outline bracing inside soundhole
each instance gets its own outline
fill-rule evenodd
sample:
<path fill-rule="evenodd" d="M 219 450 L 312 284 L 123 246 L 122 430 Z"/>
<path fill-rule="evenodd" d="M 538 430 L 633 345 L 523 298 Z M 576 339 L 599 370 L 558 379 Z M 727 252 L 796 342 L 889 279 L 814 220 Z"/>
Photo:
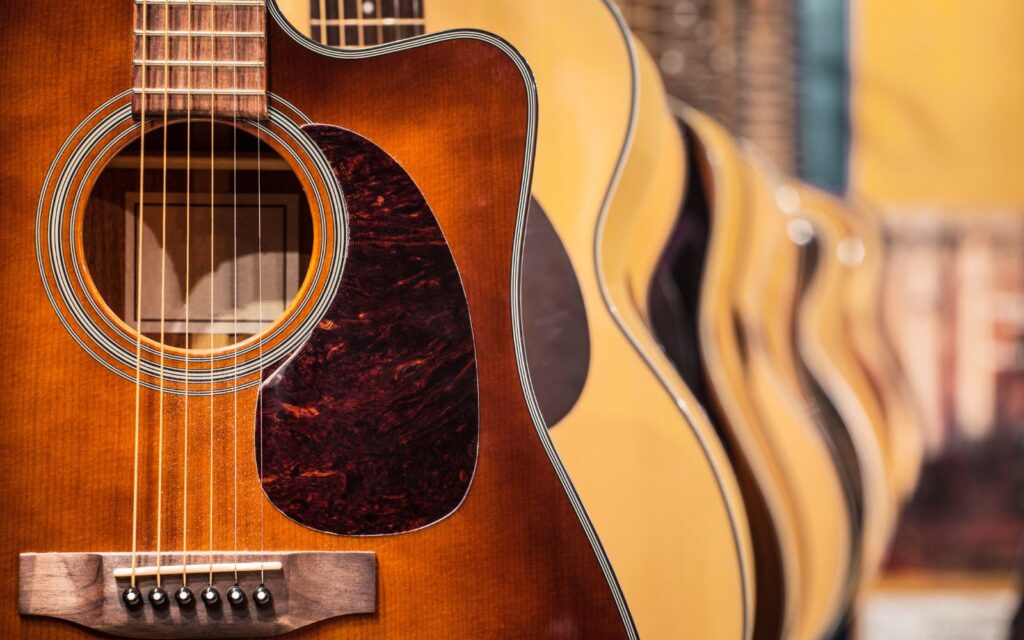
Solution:
<path fill-rule="evenodd" d="M 282 315 L 299 290 L 309 265 L 313 238 L 311 213 L 303 187 L 287 162 L 270 146 L 242 128 L 228 123 L 192 122 L 179 121 L 147 132 L 143 156 L 139 138 L 122 149 L 106 166 L 92 188 L 81 227 L 85 263 L 99 295 L 110 310 L 134 330 L 168 346 L 195 349 L 221 348 L 255 335 Z"/>

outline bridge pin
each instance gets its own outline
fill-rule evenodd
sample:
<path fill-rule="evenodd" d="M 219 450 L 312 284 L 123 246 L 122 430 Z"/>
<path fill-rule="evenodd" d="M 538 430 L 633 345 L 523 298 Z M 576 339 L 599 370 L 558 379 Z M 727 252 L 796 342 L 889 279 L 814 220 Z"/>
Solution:
<path fill-rule="evenodd" d="M 253 597 L 255 604 L 259 607 L 266 607 L 270 605 L 272 601 L 272 595 L 269 589 L 262 584 L 253 591 Z"/>
<path fill-rule="evenodd" d="M 122 600 L 129 609 L 134 609 L 140 607 L 144 602 L 141 590 L 136 587 L 129 587 L 122 592 Z"/>
<path fill-rule="evenodd" d="M 244 606 L 246 599 L 244 591 L 236 584 L 229 588 L 226 594 L 227 599 L 231 606 L 236 607 Z"/>
<path fill-rule="evenodd" d="M 161 608 L 167 606 L 168 602 L 168 598 L 166 592 L 161 587 L 157 586 L 149 591 L 148 598 L 152 606 L 156 608 Z"/>
<path fill-rule="evenodd" d="M 214 606 L 220 603 L 220 596 L 218 590 L 211 585 L 202 589 L 200 593 L 200 598 L 206 606 Z"/>
<path fill-rule="evenodd" d="M 195 603 L 194 593 L 186 586 L 181 586 L 175 592 L 175 599 L 179 606 L 184 607 L 189 607 Z"/>

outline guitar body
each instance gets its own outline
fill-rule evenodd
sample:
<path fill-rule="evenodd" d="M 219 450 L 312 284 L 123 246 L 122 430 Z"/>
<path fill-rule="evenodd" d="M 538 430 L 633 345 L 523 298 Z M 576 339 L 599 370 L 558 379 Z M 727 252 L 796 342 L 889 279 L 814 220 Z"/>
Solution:
<path fill-rule="evenodd" d="M 674 564 L 692 567 L 687 573 L 700 581 L 675 586 L 683 605 L 661 599 L 662 619 L 668 611 L 684 611 L 690 622 L 661 627 L 654 637 L 675 637 L 671 629 L 685 629 L 684 637 L 734 637 L 755 634 L 755 615 L 763 606 L 755 591 L 755 556 L 743 496 L 720 440 L 703 409 L 664 353 L 653 333 L 646 300 L 663 247 L 669 238 L 680 207 L 687 168 L 679 129 L 666 107 L 657 67 L 641 48 L 640 53 L 640 114 L 634 145 L 613 202 L 598 227 L 595 281 L 600 290 L 583 285 L 584 297 L 602 295 L 611 314 L 592 312 L 589 317 L 594 355 L 586 388 L 574 409 L 551 433 L 578 487 L 591 486 L 607 516 L 610 531 L 624 544 L 645 545 L 655 541 L 638 539 L 637 520 L 615 519 L 615 514 L 627 511 L 666 528 L 658 537 L 673 530 L 688 543 L 673 550 Z M 649 574 L 657 566 L 635 549 L 630 560 Z M 703 617 L 698 611 L 716 601 L 729 614 Z M 676 499 L 664 501 L 667 486 L 691 487 Z M 656 569 L 668 585 L 667 566 Z M 597 464 L 593 461 L 617 459 L 614 464 Z M 763 603 L 769 616 L 773 602 Z M 656 542 L 668 546 L 669 537 Z"/>
<path fill-rule="evenodd" d="M 881 568 L 895 525 L 898 494 L 883 410 L 851 346 L 846 324 L 844 300 L 849 267 L 839 259 L 838 249 L 848 234 L 843 222 L 842 205 L 832 197 L 810 187 L 800 187 L 798 213 L 814 227 L 810 241 L 802 250 L 802 258 L 813 270 L 799 306 L 797 322 L 798 346 L 802 359 L 846 429 L 857 459 L 863 490 L 863 505 L 861 562 L 858 580 L 860 586 L 869 583 Z"/>
<path fill-rule="evenodd" d="M 924 455 L 924 443 L 918 408 L 885 329 L 880 305 L 864 304 L 866 300 L 881 300 L 886 259 L 884 243 L 878 221 L 865 206 L 845 207 L 844 219 L 850 235 L 846 245 L 838 247 L 850 264 L 845 302 L 847 331 L 856 356 L 867 374 L 874 392 L 882 403 L 898 497 L 901 501 L 908 499 L 917 486 Z"/>
<path fill-rule="evenodd" d="M 653 62 L 634 46 L 618 12 L 605 0 L 526 1 L 426 0 L 422 6 L 427 33 L 466 27 L 495 32 L 524 54 L 537 80 L 541 112 L 530 221 L 524 253 L 523 311 L 530 378 L 554 443 L 608 555 L 641 638 L 743 638 L 751 633 L 754 608 L 752 560 L 747 520 L 736 481 L 720 443 L 693 398 L 661 353 L 642 318 L 644 305 L 634 300 L 632 263 L 654 263 L 678 210 L 683 167 L 678 131 L 665 110 L 665 93 Z"/>
<path fill-rule="evenodd" d="M 701 401 L 708 407 L 721 438 L 728 443 L 731 460 L 738 473 L 751 521 L 757 565 L 758 613 L 755 636 L 768 638 L 785 635 L 796 626 L 800 589 L 800 551 L 796 543 L 796 519 L 776 458 L 771 457 L 753 402 L 746 389 L 743 355 L 731 299 L 743 256 L 741 229 L 747 201 L 746 184 L 748 171 L 727 132 L 709 118 L 687 108 L 678 107 L 694 165 L 687 174 L 687 200 L 678 217 L 672 243 L 665 247 L 652 292 L 651 304 L 661 340 L 688 384 L 700 393 Z"/>
<path fill-rule="evenodd" d="M 789 216 L 779 209 L 779 192 L 773 170 L 747 149 L 746 162 L 751 178 L 748 183 L 747 247 L 744 274 L 739 280 L 736 305 L 744 326 L 747 357 L 747 386 L 766 425 L 772 446 L 771 453 L 781 461 L 787 491 L 792 496 L 798 519 L 797 535 L 801 556 L 802 599 L 797 637 L 828 637 L 834 630 L 847 606 L 857 570 L 860 533 L 859 477 L 848 469 L 843 447 L 836 444 L 833 433 L 806 393 L 794 338 L 794 326 L 799 297 L 799 264 L 788 229 Z"/>
<path fill-rule="evenodd" d="M 5 168 L 0 190 L 7 214 L 0 232 L 0 278 L 6 290 L 0 350 L 7 385 L 0 399 L 0 495 L 3 511 L 0 636 L 46 639 L 93 637 L 93 631 L 52 618 L 19 615 L 18 553 L 128 552 L 132 544 L 133 423 L 138 392 L 140 463 L 138 541 L 149 562 L 158 543 L 168 562 L 182 562 L 182 549 L 203 557 L 205 550 L 374 552 L 373 610 L 302 627 L 291 638 L 622 638 L 632 627 L 582 512 L 574 508 L 564 476 L 524 398 L 516 284 L 535 118 L 533 87 L 519 57 L 482 34 L 446 34 L 404 49 L 345 55 L 300 40 L 271 8 L 267 27 L 271 116 L 261 134 L 287 158 L 308 196 L 314 224 L 313 257 L 298 297 L 268 329 L 251 339 L 197 355 L 191 396 L 153 374 L 155 342 L 143 339 L 141 387 L 133 380 L 134 335 L 96 294 L 83 263 L 78 226 L 60 217 L 79 210 L 59 203 L 71 187 L 54 177 L 68 173 L 87 195 L 92 179 L 83 173 L 117 151 L 87 139 L 90 131 L 123 146 L 137 130 L 129 106 L 131 2 L 102 0 L 86 3 L 27 3 L 3 9 L 2 109 L 12 123 L 0 141 Z M 290 584 L 270 613 L 254 614 L 247 632 L 228 624 L 220 631 L 184 629 L 177 613 L 147 629 L 109 600 L 101 622 L 114 633 L 150 637 L 240 637 L 271 635 L 291 629 L 304 599 L 317 597 L 306 585 Z M 203 358 L 238 361 L 246 373 L 202 380 Z M 287 352 L 265 368 L 251 367 L 255 345 L 268 353 Z M 153 473 L 160 458 L 162 492 Z M 166 576 L 168 590 L 182 582 Z"/>

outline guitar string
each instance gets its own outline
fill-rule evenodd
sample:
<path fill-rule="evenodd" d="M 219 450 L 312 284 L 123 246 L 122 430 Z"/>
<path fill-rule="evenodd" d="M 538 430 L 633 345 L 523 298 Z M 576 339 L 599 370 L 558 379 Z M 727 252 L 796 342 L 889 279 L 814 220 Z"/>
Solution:
<path fill-rule="evenodd" d="M 356 0 L 357 19 L 358 39 L 358 44 L 360 48 L 365 46 L 364 22 L 365 18 L 363 8 L 363 0 Z"/>
<path fill-rule="evenodd" d="M 186 561 L 188 522 L 188 478 L 190 397 L 189 358 L 191 345 L 190 324 L 190 309 L 191 267 L 190 262 L 191 218 L 191 114 L 193 103 L 192 91 L 193 87 L 192 53 L 193 43 L 193 15 L 192 0 L 189 0 L 187 8 L 187 48 L 186 57 L 187 71 L 186 128 L 185 199 L 185 264 L 184 287 L 184 386 L 183 464 L 182 519 L 182 579 L 183 587 L 187 582 Z"/>
<path fill-rule="evenodd" d="M 216 91 L 216 64 L 217 58 L 216 33 L 216 4 L 210 5 L 210 117 L 209 121 L 210 131 L 210 227 L 210 240 L 209 315 L 210 319 L 209 332 L 209 368 L 210 372 L 209 395 L 209 425 L 208 444 L 210 453 L 208 509 L 209 516 L 208 529 L 211 571 L 209 579 L 212 583 L 212 557 L 214 542 L 214 471 L 212 461 L 215 440 L 214 436 L 215 424 L 215 385 L 213 379 L 213 373 L 215 366 L 215 287 L 216 283 L 215 238 L 216 177 L 215 157 L 216 141 L 215 137 Z"/>
<path fill-rule="evenodd" d="M 399 9 L 399 0 L 392 0 L 392 4 L 393 14 L 396 20 L 399 20 L 401 17 L 401 13 Z M 396 24 L 393 31 L 395 39 L 401 39 L 403 31 L 402 32 L 402 27 Z"/>
<path fill-rule="evenodd" d="M 320 23 L 319 27 L 320 31 L 320 37 L 318 38 L 321 42 L 328 43 L 327 28 L 326 0 L 319 0 L 319 9 Z M 340 31 L 340 38 L 343 45 L 345 41 L 345 37 L 344 28 L 339 27 Z"/>
<path fill-rule="evenodd" d="M 258 245 L 257 249 L 258 265 L 258 321 L 261 334 L 263 330 L 263 256 L 262 252 L 263 242 L 262 211 L 262 174 L 261 157 L 262 137 L 258 131 L 257 148 L 257 227 Z M 259 422 L 259 470 L 262 483 L 262 476 L 264 472 L 263 443 L 263 394 L 259 391 L 258 400 Z M 259 499 L 260 543 L 261 561 L 265 550 L 265 499 Z M 263 341 L 261 335 L 258 344 L 258 358 L 259 380 L 263 381 Z M 261 585 L 265 582 L 265 573 L 261 564 Z"/>
<path fill-rule="evenodd" d="M 136 365 L 135 392 L 134 435 L 133 469 L 131 567 L 130 586 L 134 588 L 137 581 L 138 521 L 139 467 L 141 380 L 141 311 L 142 289 L 141 285 L 142 273 L 142 235 L 145 213 L 144 179 L 145 163 L 146 111 L 148 36 L 148 3 L 142 3 L 141 8 L 142 23 L 141 30 L 140 130 L 139 177 L 139 214 L 137 223 L 136 268 Z"/>
<path fill-rule="evenodd" d="M 167 252 L 167 175 L 169 108 L 169 57 L 170 12 L 169 0 L 164 0 L 163 24 L 164 36 L 163 65 L 163 86 L 162 176 L 161 195 L 161 252 L 160 281 L 159 368 L 158 403 L 158 463 L 157 508 L 156 563 L 156 587 L 162 587 L 161 567 L 163 502 L 163 448 L 165 420 L 165 351 L 166 270 Z"/>
<path fill-rule="evenodd" d="M 383 19 L 381 5 L 381 0 L 376 0 L 376 18 L 378 35 L 377 40 L 377 45 L 383 44 Z"/>
<path fill-rule="evenodd" d="M 233 155 L 232 165 L 233 175 L 232 179 L 233 189 L 233 262 L 234 266 L 233 277 L 233 330 L 235 343 L 239 340 L 238 323 L 238 182 L 237 149 L 238 109 L 239 97 L 236 93 L 234 98 L 232 151 Z M 232 514 L 233 518 L 234 580 L 238 583 L 238 420 L 238 392 L 237 388 L 238 370 L 238 347 L 234 353 L 234 375 L 236 386 L 233 397 L 233 480 L 232 484 L 233 504 Z M 232 44 L 234 61 L 238 61 L 238 38 L 234 35 Z M 233 31 L 238 32 L 237 21 L 238 6 L 236 3 L 233 7 Z M 238 88 L 238 66 L 233 64 L 233 86 Z"/>

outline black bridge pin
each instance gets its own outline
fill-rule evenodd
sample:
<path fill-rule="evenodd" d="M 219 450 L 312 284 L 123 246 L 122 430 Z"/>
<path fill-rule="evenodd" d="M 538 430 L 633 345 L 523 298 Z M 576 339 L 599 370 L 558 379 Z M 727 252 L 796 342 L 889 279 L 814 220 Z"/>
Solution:
<path fill-rule="evenodd" d="M 189 607 L 195 604 L 195 600 L 194 595 L 191 589 L 186 586 L 181 586 L 175 592 L 175 599 L 179 606 L 184 607 Z"/>
<path fill-rule="evenodd" d="M 141 606 L 144 602 L 141 590 L 136 587 L 132 586 L 125 589 L 122 593 L 122 600 L 129 609 L 135 609 Z"/>
<path fill-rule="evenodd" d="M 152 606 L 156 608 L 162 608 L 168 605 L 168 597 L 165 591 L 161 587 L 157 586 L 149 591 L 148 598 Z"/>
<path fill-rule="evenodd" d="M 219 604 L 220 600 L 220 595 L 217 589 L 211 585 L 202 589 L 200 593 L 200 600 L 207 606 L 214 606 Z"/>
<path fill-rule="evenodd" d="M 239 607 L 244 606 L 246 599 L 244 591 L 236 584 L 229 588 L 226 594 L 226 597 L 230 605 L 234 607 Z"/>
<path fill-rule="evenodd" d="M 258 607 L 266 607 L 270 605 L 272 601 L 272 595 L 269 589 L 262 584 L 261 584 L 253 591 L 253 600 Z"/>

